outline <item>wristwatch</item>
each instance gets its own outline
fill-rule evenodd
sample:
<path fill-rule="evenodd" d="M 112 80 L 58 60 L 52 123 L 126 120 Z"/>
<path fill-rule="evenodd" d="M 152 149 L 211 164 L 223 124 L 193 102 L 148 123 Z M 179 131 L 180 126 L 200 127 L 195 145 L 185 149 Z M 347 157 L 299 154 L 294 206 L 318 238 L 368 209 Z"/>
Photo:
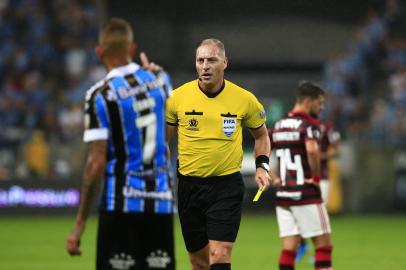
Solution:
<path fill-rule="evenodd" d="M 268 172 L 269 172 L 270 168 L 269 164 L 265 163 L 260 163 L 258 167 L 256 168 L 262 168 Z"/>

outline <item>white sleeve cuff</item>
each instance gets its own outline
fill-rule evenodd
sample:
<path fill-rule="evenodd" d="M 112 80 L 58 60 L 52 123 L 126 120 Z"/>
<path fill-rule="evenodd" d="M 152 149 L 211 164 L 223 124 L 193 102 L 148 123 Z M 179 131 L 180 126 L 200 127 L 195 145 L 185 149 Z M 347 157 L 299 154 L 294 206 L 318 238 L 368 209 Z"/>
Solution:
<path fill-rule="evenodd" d="M 89 129 L 84 131 L 84 135 L 83 138 L 84 142 L 87 142 L 99 140 L 107 140 L 108 138 L 108 129 L 106 128 L 100 128 L 96 129 Z"/>

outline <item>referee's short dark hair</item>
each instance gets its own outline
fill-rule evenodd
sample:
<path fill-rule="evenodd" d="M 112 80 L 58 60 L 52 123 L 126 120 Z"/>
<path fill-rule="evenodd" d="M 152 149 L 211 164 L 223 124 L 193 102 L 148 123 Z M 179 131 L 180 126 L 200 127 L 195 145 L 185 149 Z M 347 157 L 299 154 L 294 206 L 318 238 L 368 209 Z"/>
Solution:
<path fill-rule="evenodd" d="M 297 101 L 301 102 L 302 100 L 303 102 L 304 98 L 316 99 L 320 97 L 325 95 L 325 91 L 322 89 L 320 85 L 316 83 L 311 81 L 307 81 L 303 80 L 304 81 L 300 81 L 297 87 Z"/>

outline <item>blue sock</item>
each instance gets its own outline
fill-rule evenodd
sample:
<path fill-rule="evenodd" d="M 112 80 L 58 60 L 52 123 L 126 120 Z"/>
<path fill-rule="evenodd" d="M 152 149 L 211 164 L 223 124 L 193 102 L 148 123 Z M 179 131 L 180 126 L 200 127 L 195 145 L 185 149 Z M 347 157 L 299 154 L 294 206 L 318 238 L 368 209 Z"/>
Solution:
<path fill-rule="evenodd" d="M 297 252 L 296 256 L 295 261 L 298 262 L 302 259 L 308 250 L 309 249 L 308 245 L 306 241 L 302 241 L 299 246 L 297 250 Z"/>

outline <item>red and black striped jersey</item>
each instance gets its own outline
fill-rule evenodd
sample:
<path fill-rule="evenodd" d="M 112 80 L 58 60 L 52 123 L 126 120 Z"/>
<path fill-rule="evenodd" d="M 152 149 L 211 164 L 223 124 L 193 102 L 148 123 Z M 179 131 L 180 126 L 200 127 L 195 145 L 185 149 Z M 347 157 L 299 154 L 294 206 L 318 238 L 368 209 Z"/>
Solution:
<path fill-rule="evenodd" d="M 282 181 L 281 185 L 277 187 L 277 205 L 281 206 L 300 205 L 318 203 L 322 203 L 320 189 L 313 185 L 305 183 L 305 179 L 312 178 L 311 169 L 309 165 L 305 143 L 308 140 L 320 140 L 320 133 L 318 120 L 303 112 L 296 112 L 290 112 L 275 123 L 274 128 L 269 130 L 269 134 L 271 141 L 272 149 L 275 153 L 279 164 L 279 175 Z"/>
<path fill-rule="evenodd" d="M 321 179 L 327 180 L 328 178 L 328 159 L 326 156 L 328 149 L 331 145 L 337 145 L 340 139 L 340 135 L 339 132 L 335 130 L 332 124 L 327 122 L 321 121 L 320 124 L 320 130 L 321 134 L 320 147 L 322 155 L 321 162 L 321 176 L 320 174 Z"/>

